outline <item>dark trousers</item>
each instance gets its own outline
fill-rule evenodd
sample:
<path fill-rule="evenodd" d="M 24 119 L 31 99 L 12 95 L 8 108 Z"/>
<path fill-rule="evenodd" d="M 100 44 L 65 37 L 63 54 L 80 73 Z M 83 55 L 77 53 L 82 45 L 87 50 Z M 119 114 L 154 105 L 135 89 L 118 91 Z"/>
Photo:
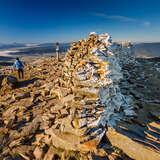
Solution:
<path fill-rule="evenodd" d="M 22 78 L 23 80 L 24 76 L 24 72 L 23 69 L 18 69 L 18 76 L 20 80 Z"/>

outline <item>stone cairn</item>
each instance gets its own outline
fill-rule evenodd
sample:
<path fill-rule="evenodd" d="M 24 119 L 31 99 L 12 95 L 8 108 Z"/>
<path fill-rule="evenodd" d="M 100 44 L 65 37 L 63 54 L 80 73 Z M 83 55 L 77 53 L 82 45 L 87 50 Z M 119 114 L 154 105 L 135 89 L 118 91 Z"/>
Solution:
<path fill-rule="evenodd" d="M 58 148 L 67 151 L 73 151 L 83 153 L 93 153 L 98 154 L 102 153 L 98 147 L 103 139 L 108 128 L 108 127 L 117 128 L 117 121 L 125 120 L 136 116 L 134 109 L 134 105 L 130 96 L 124 95 L 121 92 L 119 85 L 120 81 L 126 79 L 122 76 L 127 73 L 123 73 L 122 68 L 124 66 L 131 63 L 135 63 L 134 57 L 131 59 L 130 44 L 125 44 L 125 47 L 120 44 L 112 43 L 111 37 L 107 34 L 98 35 L 94 32 L 90 34 L 88 38 L 74 43 L 66 54 L 63 63 L 54 61 L 52 59 L 46 60 L 38 60 L 37 63 L 40 66 L 35 67 L 33 62 L 33 68 L 28 68 L 28 72 L 34 76 L 38 76 L 40 79 L 27 87 L 15 90 L 6 96 L 2 96 L 2 103 L 0 103 L 2 107 L 7 106 L 8 108 L 2 115 L 2 124 L 8 128 L 6 132 L 8 133 L 9 140 L 3 143 L 4 152 L 1 155 L 13 154 L 15 152 L 24 158 L 51 160 L 53 158 L 55 150 L 53 148 Z M 62 159 L 66 159 L 66 155 L 61 155 Z M 23 122 L 25 126 L 18 126 Z M 25 145 L 24 141 L 29 143 Z M 19 130 L 15 130 L 17 126 Z M 6 149 L 9 145 L 10 149 Z"/>
<path fill-rule="evenodd" d="M 125 96 L 121 94 L 118 84 L 123 77 L 121 70 L 120 62 L 126 63 L 121 59 L 124 55 L 120 52 L 121 50 L 121 46 L 111 42 L 111 38 L 108 34 L 104 34 L 98 35 L 94 33 L 91 33 L 88 39 L 81 40 L 75 43 L 73 43 L 70 49 L 66 54 L 65 59 L 62 76 L 61 83 L 61 93 L 57 93 L 59 98 L 63 104 L 54 106 L 52 112 L 59 110 L 61 113 L 61 118 L 55 118 L 55 124 L 50 129 L 46 130 L 46 134 L 51 135 L 53 144 L 55 146 L 61 148 L 78 151 L 91 151 L 96 152 L 97 147 L 105 133 L 108 126 L 112 127 L 116 127 L 116 122 L 121 119 L 125 117 L 132 117 L 136 116 L 131 98 Z M 129 63 L 128 60 L 132 58 L 125 58 L 126 62 Z"/>

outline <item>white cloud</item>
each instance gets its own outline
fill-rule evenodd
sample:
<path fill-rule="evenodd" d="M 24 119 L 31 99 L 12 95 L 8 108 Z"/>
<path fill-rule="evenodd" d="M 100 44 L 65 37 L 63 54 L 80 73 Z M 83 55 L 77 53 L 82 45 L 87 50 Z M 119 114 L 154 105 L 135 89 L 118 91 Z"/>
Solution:
<path fill-rule="evenodd" d="M 101 13 L 93 13 L 94 16 L 101 17 L 106 19 L 110 19 L 122 21 L 127 22 L 135 22 L 136 20 L 136 19 L 124 16 L 118 15 L 109 15 Z"/>
<path fill-rule="evenodd" d="M 146 22 L 143 22 L 143 26 L 148 27 L 152 26 L 150 25 L 152 24 L 148 21 L 144 21 Z"/>
<path fill-rule="evenodd" d="M 143 24 L 144 27 L 148 27 L 152 24 L 148 21 L 144 21 L 142 20 L 129 17 L 120 15 L 109 15 L 102 13 L 92 13 L 92 15 L 103 18 L 104 19 L 110 19 L 119 21 L 124 22 L 129 22 Z"/>

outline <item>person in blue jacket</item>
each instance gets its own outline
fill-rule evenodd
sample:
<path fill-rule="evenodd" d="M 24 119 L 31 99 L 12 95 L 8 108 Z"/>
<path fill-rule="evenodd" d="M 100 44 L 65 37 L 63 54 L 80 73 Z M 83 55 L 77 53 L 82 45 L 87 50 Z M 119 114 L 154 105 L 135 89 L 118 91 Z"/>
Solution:
<path fill-rule="evenodd" d="M 24 76 L 24 66 L 22 62 L 20 61 L 18 57 L 17 57 L 15 62 L 14 63 L 13 67 L 18 71 L 18 76 L 20 80 L 22 78 L 23 80 Z"/>

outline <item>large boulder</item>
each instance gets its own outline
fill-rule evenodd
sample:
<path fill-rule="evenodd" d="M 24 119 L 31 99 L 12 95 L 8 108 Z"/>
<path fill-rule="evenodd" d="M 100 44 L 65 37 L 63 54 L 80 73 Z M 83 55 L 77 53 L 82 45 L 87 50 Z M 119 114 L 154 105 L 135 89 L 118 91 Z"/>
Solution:
<path fill-rule="evenodd" d="M 15 77 L 11 75 L 9 75 L 3 79 L 2 86 L 8 86 L 10 88 L 15 88 L 16 87 L 18 83 L 18 79 Z"/>
<path fill-rule="evenodd" d="M 12 86 L 12 88 L 16 86 L 18 82 L 17 78 L 13 76 L 8 76 L 7 79 L 7 83 L 11 88 Z"/>

